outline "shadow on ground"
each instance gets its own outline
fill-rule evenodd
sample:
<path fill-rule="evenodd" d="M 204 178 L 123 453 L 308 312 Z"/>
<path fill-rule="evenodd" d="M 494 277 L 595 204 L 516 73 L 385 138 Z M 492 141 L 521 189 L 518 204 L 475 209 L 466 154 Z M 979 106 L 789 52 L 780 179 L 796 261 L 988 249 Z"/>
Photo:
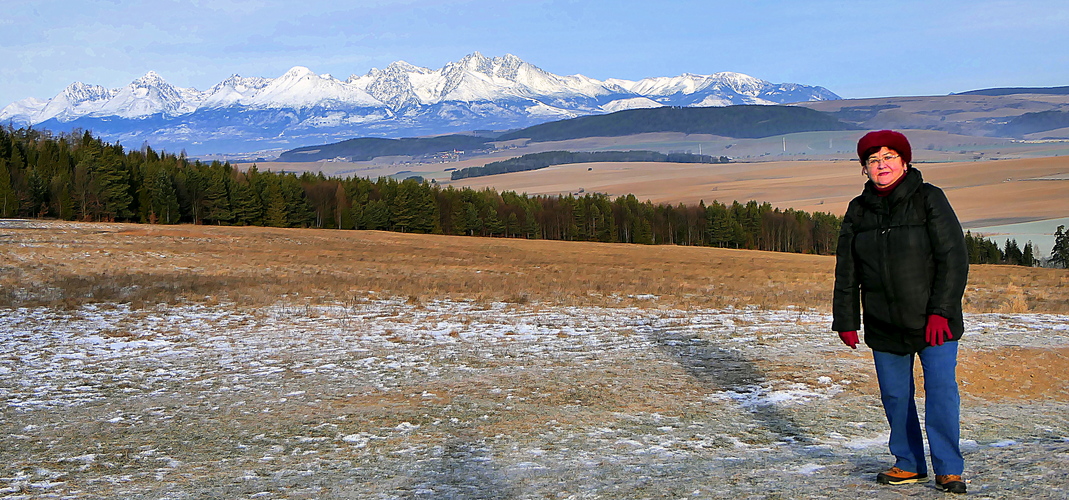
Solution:
<path fill-rule="evenodd" d="M 477 437 L 468 431 L 460 431 L 444 444 L 434 457 L 423 462 L 405 487 L 406 493 L 403 498 L 410 499 L 493 500 L 515 498 L 519 493 L 502 473 L 495 469 L 487 447 L 483 445 Z"/>
<path fill-rule="evenodd" d="M 724 348 L 711 341 L 696 336 L 656 330 L 650 339 L 671 358 L 675 360 L 710 392 L 731 391 L 741 394 L 752 393 L 767 381 L 767 376 L 757 365 L 737 349 Z M 786 411 L 773 403 L 758 403 L 739 406 L 753 416 L 754 423 L 790 445 L 783 448 L 788 453 L 777 458 L 767 457 L 771 460 L 793 461 L 799 458 L 814 459 L 829 465 L 839 463 L 843 474 L 835 479 L 824 477 L 823 481 L 838 482 L 865 481 L 887 466 L 880 458 L 858 453 L 837 453 L 822 444 Z"/>
<path fill-rule="evenodd" d="M 751 393 L 759 388 L 767 380 L 764 372 L 737 350 L 723 348 L 710 341 L 691 335 L 683 335 L 662 331 L 655 331 L 651 339 L 671 358 L 675 360 L 693 377 L 712 392 L 731 391 L 741 394 Z M 797 424 L 791 416 L 772 403 L 760 403 L 744 407 L 759 425 L 776 435 L 785 442 L 806 445 L 815 443 L 803 428 Z"/>

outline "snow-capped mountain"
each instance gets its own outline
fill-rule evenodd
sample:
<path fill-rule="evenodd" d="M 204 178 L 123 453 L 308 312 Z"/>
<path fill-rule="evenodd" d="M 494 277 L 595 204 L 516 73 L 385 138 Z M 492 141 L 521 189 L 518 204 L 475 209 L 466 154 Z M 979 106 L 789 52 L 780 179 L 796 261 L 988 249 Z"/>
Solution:
<path fill-rule="evenodd" d="M 117 90 L 75 82 L 50 100 L 27 98 L 0 109 L 0 122 L 64 131 L 76 128 L 91 130 L 106 140 L 138 145 L 145 140 L 159 148 L 183 148 L 195 153 L 247 151 L 272 147 L 294 147 L 361 136 L 405 136 L 437 134 L 479 129 L 509 129 L 578 116 L 660 106 L 721 106 L 739 104 L 771 104 L 840 99 L 825 88 L 791 83 L 775 84 L 746 75 L 727 72 L 704 75 L 688 74 L 631 81 L 619 79 L 598 80 L 579 75 L 562 76 L 549 73 L 511 54 L 490 58 L 476 52 L 434 71 L 401 61 L 342 80 L 298 66 L 275 79 L 234 75 L 204 91 L 172 86 L 153 71 Z"/>

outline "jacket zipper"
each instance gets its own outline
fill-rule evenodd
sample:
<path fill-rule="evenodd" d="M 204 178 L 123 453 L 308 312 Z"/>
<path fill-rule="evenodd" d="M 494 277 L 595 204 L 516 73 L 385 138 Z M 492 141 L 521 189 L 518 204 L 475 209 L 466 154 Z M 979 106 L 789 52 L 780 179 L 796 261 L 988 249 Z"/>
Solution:
<path fill-rule="evenodd" d="M 889 206 L 886 214 L 880 214 L 879 245 L 881 254 L 883 273 L 883 278 L 885 295 L 888 300 L 888 307 L 891 319 L 897 323 L 901 320 L 898 309 L 897 298 L 895 294 L 893 283 L 893 275 L 890 264 L 889 254 L 890 254 L 888 241 L 889 237 L 891 216 Z M 908 333 L 904 327 L 900 333 L 901 341 L 908 345 L 907 339 Z"/>

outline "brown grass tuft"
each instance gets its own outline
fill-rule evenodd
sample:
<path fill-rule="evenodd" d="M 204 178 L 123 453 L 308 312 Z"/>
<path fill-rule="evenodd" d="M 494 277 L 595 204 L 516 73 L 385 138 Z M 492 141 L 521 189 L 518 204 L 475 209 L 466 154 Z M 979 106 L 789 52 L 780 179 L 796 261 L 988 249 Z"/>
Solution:
<path fill-rule="evenodd" d="M 1014 285 L 1009 285 L 1006 290 L 1006 298 L 998 312 L 1007 313 L 1027 313 L 1029 310 L 1024 294 L 1020 288 Z"/>

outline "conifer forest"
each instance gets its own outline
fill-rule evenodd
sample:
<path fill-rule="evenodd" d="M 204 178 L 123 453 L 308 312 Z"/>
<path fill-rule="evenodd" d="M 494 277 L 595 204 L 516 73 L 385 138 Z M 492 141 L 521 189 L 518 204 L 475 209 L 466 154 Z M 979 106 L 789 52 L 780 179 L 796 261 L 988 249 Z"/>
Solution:
<path fill-rule="evenodd" d="M 598 193 L 529 196 L 509 191 L 447 187 L 417 179 L 330 177 L 320 174 L 261 171 L 254 165 L 242 170 L 228 163 L 192 161 L 181 154 L 158 152 L 147 146 L 132 151 L 103 141 L 87 131 L 59 135 L 29 128 L 0 127 L 0 217 L 41 218 L 157 224 L 208 224 L 390 231 L 495 237 L 728 247 L 802 253 L 833 254 L 842 217 L 834 214 L 781 209 L 756 201 L 687 205 L 656 204 L 627 195 L 614 198 Z M 992 242 L 969 235 L 970 258 L 977 263 L 1003 263 L 1007 254 Z M 1034 264 L 1034 258 L 1014 255 L 1018 264 Z"/>

